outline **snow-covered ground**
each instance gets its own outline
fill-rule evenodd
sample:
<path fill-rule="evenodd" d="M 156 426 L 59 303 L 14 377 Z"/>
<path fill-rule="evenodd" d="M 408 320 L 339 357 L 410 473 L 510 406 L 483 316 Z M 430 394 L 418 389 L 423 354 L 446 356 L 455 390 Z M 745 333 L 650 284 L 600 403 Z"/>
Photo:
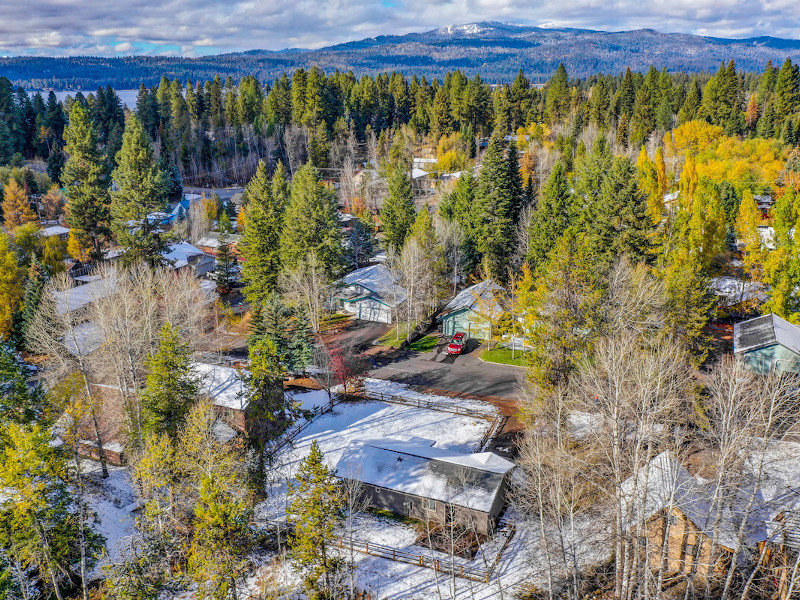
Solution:
<path fill-rule="evenodd" d="M 364 391 L 366 395 L 375 394 L 383 394 L 393 396 L 399 396 L 405 399 L 414 401 L 418 400 L 424 403 L 429 402 L 447 409 L 463 408 L 484 412 L 489 416 L 496 416 L 498 411 L 493 405 L 479 400 L 438 395 L 418 391 L 405 384 L 383 379 L 368 378 L 364 379 Z"/>
<path fill-rule="evenodd" d="M 87 474 L 87 494 L 90 507 L 96 512 L 98 519 L 96 530 L 106 538 L 106 552 L 97 563 L 95 570 L 97 573 L 102 566 L 118 561 L 128 539 L 134 532 L 135 514 L 131 511 L 138 497 L 132 487 L 128 468 L 108 466 L 109 476 L 106 480 L 101 477 L 98 463 L 83 461 L 82 468 Z"/>

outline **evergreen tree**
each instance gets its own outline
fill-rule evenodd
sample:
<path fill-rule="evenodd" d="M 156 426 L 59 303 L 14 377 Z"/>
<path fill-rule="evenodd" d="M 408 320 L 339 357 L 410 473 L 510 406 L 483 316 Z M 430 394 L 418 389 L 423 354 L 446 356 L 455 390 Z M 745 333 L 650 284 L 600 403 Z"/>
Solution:
<path fill-rule="evenodd" d="M 516 142 L 512 141 L 509 145 L 506 160 L 508 174 L 510 185 L 512 211 L 511 212 L 511 217 L 514 224 L 518 221 L 525 197 L 521 170 L 520 172 L 519 156 Z"/>
<path fill-rule="evenodd" d="M 8 237 L 0 230 L 0 340 L 7 339 L 11 332 L 14 315 L 22 298 L 22 289 L 17 258 L 14 252 L 10 247 Z"/>
<path fill-rule="evenodd" d="M 116 159 L 117 166 L 112 175 L 115 186 L 111 193 L 112 201 L 111 207 L 112 227 L 118 242 L 124 250 L 124 261 L 129 264 L 143 260 L 152 266 L 162 265 L 164 261 L 163 255 L 167 247 L 166 240 L 159 230 L 160 223 L 151 221 L 148 217 L 150 213 L 164 208 L 167 189 L 167 184 L 162 170 L 158 167 L 151 142 L 138 118 L 132 116 L 128 121 L 123 138 L 122 147 Z"/>
<path fill-rule="evenodd" d="M 241 249 L 243 260 L 243 276 L 246 283 L 244 291 L 249 302 L 255 306 L 260 306 L 275 288 L 280 270 L 280 239 L 285 207 L 284 198 L 273 193 L 278 174 L 276 174 L 271 183 L 267 177 L 265 163 L 260 161 L 255 174 L 247 186 L 245 192 L 247 202 L 246 209 L 246 218 Z"/>
<path fill-rule="evenodd" d="M 398 164 L 392 169 L 388 183 L 388 196 L 384 199 L 381 209 L 381 227 L 385 236 L 386 246 L 398 249 L 402 247 L 409 230 L 415 218 L 415 209 L 413 201 L 413 191 L 411 181 L 405 166 Z"/>
<path fill-rule="evenodd" d="M 244 496 L 237 491 L 238 483 L 216 473 L 202 479 L 198 501 L 194 508 L 194 519 L 193 535 L 188 560 L 189 571 L 197 586 L 197 597 L 202 600 L 221 600 L 238 597 L 237 588 L 248 574 L 248 555 L 253 543 L 253 535 L 249 525 L 252 509 Z"/>
<path fill-rule="evenodd" d="M 9 423 L 17 423 L 23 425 L 29 425 L 37 421 L 41 423 L 44 418 L 45 404 L 41 386 L 28 387 L 29 374 L 21 359 L 9 344 L 0 342 L 0 426 L 0 450 L 5 442 L 2 432 Z"/>
<path fill-rule="evenodd" d="M 165 433 L 175 439 L 192 405 L 197 399 L 199 392 L 199 385 L 196 377 L 191 368 L 192 352 L 190 344 L 182 341 L 179 329 L 167 322 L 160 330 L 158 349 L 146 360 L 147 382 L 141 396 L 142 420 L 146 432 Z"/>
<path fill-rule="evenodd" d="M 37 424 L 26 427 L 12 422 L 4 430 L 4 445 L 0 454 L 0 488 L 6 492 L 0 510 L 0 553 L 19 565 L 22 573 L 35 573 L 39 581 L 35 584 L 44 588 L 60 600 L 73 585 L 72 579 L 79 576 L 75 569 L 82 561 L 88 571 L 93 567 L 104 540 L 93 528 L 95 517 L 85 506 L 77 502 L 71 494 L 65 461 L 60 447 L 54 443 L 51 433 Z"/>
<path fill-rule="evenodd" d="M 284 370 L 294 373 L 302 372 L 311 361 L 311 333 L 307 318 L 301 307 L 290 307 L 283 303 L 279 294 L 273 291 L 259 308 L 257 316 L 252 325 L 248 343 L 252 345 L 263 339 L 268 339 L 274 344 L 278 359 Z"/>
<path fill-rule="evenodd" d="M 536 272 L 545 264 L 558 239 L 564 234 L 573 219 L 572 196 L 563 163 L 559 162 L 555 166 L 542 192 L 535 212 L 532 219 L 529 232 L 530 239 L 527 260 L 532 269 Z"/>
<path fill-rule="evenodd" d="M 280 256 L 282 266 L 287 269 L 295 268 L 312 252 L 316 254 L 328 278 L 337 277 L 343 265 L 344 253 L 341 224 L 338 215 L 337 203 L 333 192 L 322 183 L 316 170 L 311 164 L 305 164 L 297 171 L 292 182 L 290 199 L 286 210 L 280 244 Z"/>
<path fill-rule="evenodd" d="M 30 223 L 35 223 L 37 219 L 36 215 L 31 208 L 30 202 L 27 194 L 14 178 L 11 178 L 3 190 L 2 213 L 6 230 L 11 232 L 18 227 Z"/>
<path fill-rule="evenodd" d="M 310 590 L 319 590 L 326 592 L 330 590 L 330 577 L 334 568 L 334 562 L 330 553 L 330 547 L 335 538 L 335 530 L 343 516 L 344 498 L 334 471 L 325 464 L 323 455 L 316 441 L 312 441 L 309 456 L 302 460 L 298 469 L 295 482 L 291 483 L 289 488 L 290 502 L 287 512 L 287 520 L 294 528 L 290 538 L 291 557 L 297 569 L 304 574 L 306 587 Z"/>
<path fill-rule="evenodd" d="M 47 274 L 38 259 L 34 256 L 28 271 L 27 277 L 24 288 L 24 293 L 19 314 L 18 345 L 22 346 L 26 345 L 26 336 L 35 313 L 38 308 L 41 301 L 45 284 L 47 280 Z"/>
<path fill-rule="evenodd" d="M 266 454 L 269 442 L 281 434 L 290 423 L 291 416 L 283 390 L 283 378 L 284 370 L 275 343 L 265 336 L 254 341 L 249 347 L 250 369 L 243 376 L 243 395 L 248 404 L 246 417 L 247 423 L 247 443 L 254 459 L 251 465 L 252 484 L 257 494 L 262 497 L 266 490 L 267 462 Z"/>
<path fill-rule="evenodd" d="M 571 98 L 571 92 L 568 83 L 568 75 L 563 63 L 561 63 L 548 83 L 545 108 L 545 118 L 550 122 L 556 122 L 566 117 L 568 112 Z"/>
<path fill-rule="evenodd" d="M 472 209 L 475 238 L 477 249 L 484 257 L 491 277 L 498 281 L 504 281 L 507 275 L 506 270 L 510 253 L 509 241 L 513 234 L 515 205 L 520 202 L 513 197 L 519 190 L 509 171 L 509 165 L 504 156 L 501 139 L 498 135 L 494 135 L 489 142 L 488 148 L 484 156 L 475 192 L 475 201 Z"/>
<path fill-rule="evenodd" d="M 93 258 L 98 259 L 102 256 L 102 244 L 109 234 L 109 205 L 108 184 L 102 155 L 98 149 L 97 134 L 92 124 L 88 112 L 81 102 L 75 101 L 70 109 L 69 122 L 64 131 L 65 150 L 68 156 L 62 172 L 61 179 L 66 190 L 68 222 L 72 231 L 82 247 L 92 249 L 91 254 Z"/>

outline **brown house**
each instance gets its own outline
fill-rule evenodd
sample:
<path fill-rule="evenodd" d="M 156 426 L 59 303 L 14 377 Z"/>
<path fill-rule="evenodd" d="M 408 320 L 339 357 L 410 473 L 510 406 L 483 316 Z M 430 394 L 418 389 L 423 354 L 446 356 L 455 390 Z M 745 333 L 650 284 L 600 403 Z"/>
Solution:
<path fill-rule="evenodd" d="M 505 504 L 509 476 L 515 464 L 490 452 L 467 454 L 433 447 L 434 441 L 416 438 L 407 441 L 383 438 L 351 442 L 336 467 L 338 477 L 359 481 L 363 484 L 366 497 L 371 506 L 401 515 L 444 524 L 453 521 L 473 529 L 477 534 L 490 535 Z"/>

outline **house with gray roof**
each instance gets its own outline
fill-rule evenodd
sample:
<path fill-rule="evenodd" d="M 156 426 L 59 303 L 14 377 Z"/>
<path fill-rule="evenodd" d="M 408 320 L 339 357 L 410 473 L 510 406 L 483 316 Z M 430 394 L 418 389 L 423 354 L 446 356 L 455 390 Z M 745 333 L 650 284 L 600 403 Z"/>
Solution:
<path fill-rule="evenodd" d="M 362 320 L 385 323 L 393 322 L 401 305 L 405 302 L 407 295 L 406 289 L 399 285 L 390 270 L 383 264 L 375 264 L 355 270 L 344 277 L 338 291 L 334 294 L 334 299 L 343 310 Z"/>
<path fill-rule="evenodd" d="M 363 484 L 365 496 L 371 506 L 401 515 L 444 524 L 453 521 L 470 528 L 480 535 L 490 535 L 505 504 L 510 475 L 515 464 L 491 452 L 469 454 L 434 447 L 434 440 L 419 438 L 407 440 L 377 438 L 354 441 L 346 448 L 336 467 L 337 475 L 341 478 L 359 481 Z"/>
<path fill-rule="evenodd" d="M 742 360 L 755 371 L 762 374 L 770 373 L 770 371 L 800 373 L 800 327 L 793 324 L 773 314 L 769 314 L 746 321 L 734 325 L 734 354 Z"/>
<path fill-rule="evenodd" d="M 492 324 L 504 311 L 500 300 L 505 289 L 491 280 L 485 280 L 461 291 L 448 303 L 438 317 L 442 324 L 442 333 L 448 337 L 458 332 L 465 332 L 468 338 L 488 339 L 491 335 Z"/>

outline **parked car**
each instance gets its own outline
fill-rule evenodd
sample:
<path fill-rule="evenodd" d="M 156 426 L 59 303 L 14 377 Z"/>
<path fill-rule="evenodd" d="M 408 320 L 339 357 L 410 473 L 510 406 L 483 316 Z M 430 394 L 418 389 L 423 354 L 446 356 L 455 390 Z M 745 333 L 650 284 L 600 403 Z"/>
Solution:
<path fill-rule="evenodd" d="M 452 355 L 457 355 L 461 354 L 464 350 L 466 346 L 466 335 L 462 332 L 457 332 L 452 338 L 450 342 L 447 347 L 447 354 Z"/>

